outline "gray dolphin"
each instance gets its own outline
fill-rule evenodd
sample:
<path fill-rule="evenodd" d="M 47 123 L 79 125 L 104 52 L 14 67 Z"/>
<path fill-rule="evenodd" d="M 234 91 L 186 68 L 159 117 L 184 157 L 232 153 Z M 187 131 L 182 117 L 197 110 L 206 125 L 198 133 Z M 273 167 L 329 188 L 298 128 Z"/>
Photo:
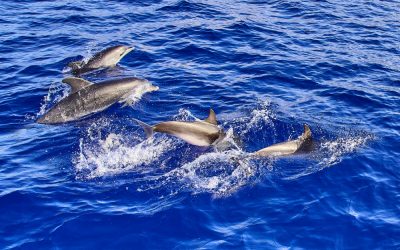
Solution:
<path fill-rule="evenodd" d="M 76 75 L 82 74 L 91 71 L 102 68 L 113 67 L 126 55 L 134 48 L 122 45 L 117 45 L 108 48 L 97 53 L 88 60 L 87 62 L 83 61 L 77 61 L 69 63 L 68 66 L 72 69 L 72 73 Z"/>
<path fill-rule="evenodd" d="M 177 137 L 193 145 L 200 146 L 206 146 L 215 145 L 222 140 L 225 136 L 224 131 L 217 126 L 217 121 L 215 112 L 211 108 L 210 110 L 208 118 L 203 121 L 196 121 L 192 122 L 182 121 L 172 121 L 162 122 L 153 126 L 148 125 L 145 123 L 136 119 L 134 120 L 142 126 L 147 136 L 147 137 L 151 137 L 154 132 L 166 133 Z"/>
<path fill-rule="evenodd" d="M 71 93 L 54 106 L 45 114 L 41 118 L 37 120 L 38 123 L 47 124 L 53 124 L 67 122 L 76 120 L 93 113 L 101 111 L 109 107 L 118 101 L 122 102 L 126 100 L 129 104 L 129 97 L 133 95 L 138 97 L 147 92 L 155 91 L 159 89 L 157 86 L 153 86 L 149 81 L 133 77 L 109 80 L 95 84 L 80 78 L 70 77 L 63 80 L 62 82 L 71 86 Z"/>
<path fill-rule="evenodd" d="M 311 131 L 308 125 L 304 123 L 304 131 L 302 135 L 298 139 L 290 141 L 280 143 L 269 146 L 253 153 L 253 155 L 260 156 L 282 156 L 301 153 L 305 153 L 310 152 L 313 148 L 313 143 Z"/>

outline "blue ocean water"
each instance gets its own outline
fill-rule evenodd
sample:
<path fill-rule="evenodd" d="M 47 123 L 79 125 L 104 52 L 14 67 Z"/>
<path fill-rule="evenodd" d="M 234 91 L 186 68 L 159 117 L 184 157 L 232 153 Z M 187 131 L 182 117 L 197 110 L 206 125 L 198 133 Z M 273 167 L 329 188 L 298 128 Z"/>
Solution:
<path fill-rule="evenodd" d="M 400 249 L 400 176 L 399 172 L 400 142 L 400 1 L 288 1 L 284 0 L 270 1 L 173 0 L 168 1 L 48 1 L 2 0 L 0 22 L 0 248 L 45 249 L 52 248 L 113 249 L 191 249 L 195 248 L 272 249 Z M 97 51 L 116 44 L 133 45 L 135 50 L 122 59 L 118 67 L 87 74 L 85 78 L 95 82 L 125 76 L 143 77 L 160 87 L 159 91 L 147 94 L 130 108 L 117 104 L 104 111 L 77 122 L 55 126 L 36 124 L 35 120 L 67 94 L 69 89 L 60 80 L 70 75 L 65 65 L 77 59 L 88 58 Z M 159 134 L 148 140 L 133 118 L 152 124 L 163 121 L 205 119 L 211 106 L 216 112 L 220 125 L 230 135 L 237 134 L 243 141 L 240 147 L 223 151 L 193 146 L 167 135 Z M 316 151 L 310 154 L 283 158 L 232 161 L 235 157 L 300 136 L 304 122 L 309 124 L 318 143 Z"/>

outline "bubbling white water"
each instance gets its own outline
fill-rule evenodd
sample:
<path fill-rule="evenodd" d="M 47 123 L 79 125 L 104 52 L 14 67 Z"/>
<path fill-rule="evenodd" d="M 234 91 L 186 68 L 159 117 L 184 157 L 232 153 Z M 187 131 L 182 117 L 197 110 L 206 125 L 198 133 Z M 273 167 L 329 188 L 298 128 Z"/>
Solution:
<path fill-rule="evenodd" d="M 366 144 L 369 140 L 373 139 L 373 135 L 360 135 L 356 136 L 348 135 L 348 136 L 336 139 L 337 140 L 322 142 L 319 147 L 319 150 L 323 155 L 322 159 L 318 163 L 319 166 L 328 167 L 333 165 L 339 163 L 342 157 L 347 154 L 354 152 L 358 148 Z"/>
<path fill-rule="evenodd" d="M 373 135 L 355 135 L 347 134 L 349 135 L 342 136 L 335 139 L 326 141 L 320 142 L 316 151 L 311 154 L 311 157 L 314 159 L 315 163 L 299 172 L 283 179 L 291 180 L 306 176 L 322 170 L 329 167 L 339 163 L 343 158 L 349 154 L 355 152 L 359 148 L 365 145 L 369 141 L 373 139 Z"/>
<path fill-rule="evenodd" d="M 84 178 L 90 179 L 94 178 L 114 175 L 134 170 L 139 166 L 148 165 L 156 161 L 158 157 L 170 148 L 171 142 L 170 140 L 146 140 L 132 147 L 118 134 L 110 133 L 104 140 L 100 140 L 96 143 L 92 144 L 85 144 L 81 138 L 80 145 L 79 156 L 76 162 L 75 168 L 78 173 L 86 172 L 88 173 Z"/>

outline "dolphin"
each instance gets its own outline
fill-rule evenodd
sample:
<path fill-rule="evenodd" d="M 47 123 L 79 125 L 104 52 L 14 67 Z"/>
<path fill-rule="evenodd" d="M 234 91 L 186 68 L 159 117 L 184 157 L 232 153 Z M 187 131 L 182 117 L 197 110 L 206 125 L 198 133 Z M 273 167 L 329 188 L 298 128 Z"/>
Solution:
<path fill-rule="evenodd" d="M 97 53 L 93 56 L 86 62 L 82 60 L 83 61 L 79 61 L 71 62 L 67 66 L 71 68 L 73 75 L 79 75 L 91 71 L 101 68 L 113 67 L 126 55 L 134 49 L 134 48 L 122 45 L 117 45 L 108 48 Z"/>
<path fill-rule="evenodd" d="M 37 123 L 48 124 L 54 124 L 67 122 L 76 120 L 93 113 L 101 111 L 109 107 L 118 101 L 122 102 L 126 101 L 129 105 L 129 97 L 133 96 L 138 97 L 147 92 L 155 91 L 159 89 L 157 86 L 153 86 L 150 82 L 144 79 L 140 79 L 135 77 L 116 79 L 105 81 L 95 84 L 81 78 L 71 77 L 62 80 L 62 82 L 68 84 L 71 88 L 70 94 L 59 102 L 40 118 L 37 121 Z"/>
<path fill-rule="evenodd" d="M 253 153 L 253 155 L 258 156 L 282 156 L 303 153 L 307 153 L 313 150 L 313 141 L 311 131 L 308 125 L 304 123 L 304 131 L 302 135 L 298 139 L 290 141 L 280 143 L 269 146 Z"/>
<path fill-rule="evenodd" d="M 190 144 L 198 146 L 208 146 L 215 145 L 222 141 L 225 136 L 224 131 L 218 127 L 217 122 L 216 115 L 214 111 L 210 109 L 208 118 L 203 121 L 201 120 L 196 121 L 192 122 L 182 121 L 172 121 L 162 122 L 152 126 L 136 119 L 134 120 L 141 125 L 145 132 L 148 138 L 152 136 L 154 132 L 166 133 L 177 137 L 185 141 Z"/>

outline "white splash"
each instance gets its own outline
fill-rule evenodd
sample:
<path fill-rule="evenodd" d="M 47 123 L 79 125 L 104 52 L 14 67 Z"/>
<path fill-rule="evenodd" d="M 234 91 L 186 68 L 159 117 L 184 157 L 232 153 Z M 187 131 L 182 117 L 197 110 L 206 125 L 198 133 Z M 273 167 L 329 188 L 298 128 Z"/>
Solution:
<path fill-rule="evenodd" d="M 359 148 L 365 145 L 369 140 L 373 139 L 373 135 L 346 135 L 348 136 L 338 138 L 334 140 L 326 141 L 320 143 L 316 151 L 310 155 L 316 162 L 305 169 L 298 173 L 285 178 L 283 179 L 291 180 L 295 179 L 312 174 L 334 165 L 340 163 L 344 157 L 351 153 L 356 151 Z"/>
<path fill-rule="evenodd" d="M 196 121 L 202 120 L 193 115 L 189 110 L 182 108 L 180 108 L 178 112 L 178 115 L 174 116 L 175 121 L 176 120 L 185 121 L 195 120 Z"/>
<path fill-rule="evenodd" d="M 36 115 L 37 117 L 42 115 L 46 113 L 46 111 L 50 108 L 51 104 L 57 103 L 58 102 L 69 94 L 69 88 L 65 87 L 65 85 L 58 83 L 51 83 L 50 87 L 46 96 L 45 95 L 41 104 L 39 112 Z"/>
<path fill-rule="evenodd" d="M 255 128 L 261 128 L 263 123 L 267 124 L 273 128 L 274 126 L 273 120 L 276 119 L 276 115 L 272 109 L 271 107 L 271 103 L 268 99 L 264 101 L 260 102 L 259 107 L 251 111 L 250 117 L 250 121 L 246 121 L 246 127 L 244 130 L 242 134 L 246 134 L 251 130 Z"/>
<path fill-rule="evenodd" d="M 319 161 L 318 165 L 328 167 L 338 163 L 344 155 L 354 152 L 359 147 L 364 145 L 368 140 L 372 139 L 372 136 L 368 135 L 366 136 L 351 136 L 347 137 L 339 138 L 333 141 L 322 142 L 319 147 L 318 151 L 319 151 L 325 156 Z"/>
<path fill-rule="evenodd" d="M 90 41 L 86 47 L 86 49 L 84 57 L 82 60 L 83 63 L 85 64 L 92 58 L 95 53 L 95 51 L 99 51 L 100 48 L 98 48 L 99 44 L 95 41 Z"/>
<path fill-rule="evenodd" d="M 193 161 L 182 165 L 182 166 L 171 171 L 158 178 L 163 182 L 168 182 L 172 181 L 181 183 L 180 188 L 184 188 L 189 190 L 194 194 L 207 192 L 213 194 L 214 197 L 228 196 L 249 182 L 249 181 L 254 175 L 255 169 L 246 158 L 245 153 L 235 150 L 231 150 L 223 152 L 214 152 L 206 153 L 201 155 Z"/>
<path fill-rule="evenodd" d="M 157 140 L 151 139 L 147 140 L 130 147 L 130 143 L 120 135 L 111 133 L 104 140 L 100 140 L 96 143 L 84 143 L 83 139 L 80 140 L 80 147 L 78 156 L 75 162 L 75 167 L 78 174 L 81 178 L 88 179 L 113 175 L 131 171 L 138 167 L 138 166 L 149 165 L 154 162 L 165 152 L 171 149 L 171 140 Z"/>

